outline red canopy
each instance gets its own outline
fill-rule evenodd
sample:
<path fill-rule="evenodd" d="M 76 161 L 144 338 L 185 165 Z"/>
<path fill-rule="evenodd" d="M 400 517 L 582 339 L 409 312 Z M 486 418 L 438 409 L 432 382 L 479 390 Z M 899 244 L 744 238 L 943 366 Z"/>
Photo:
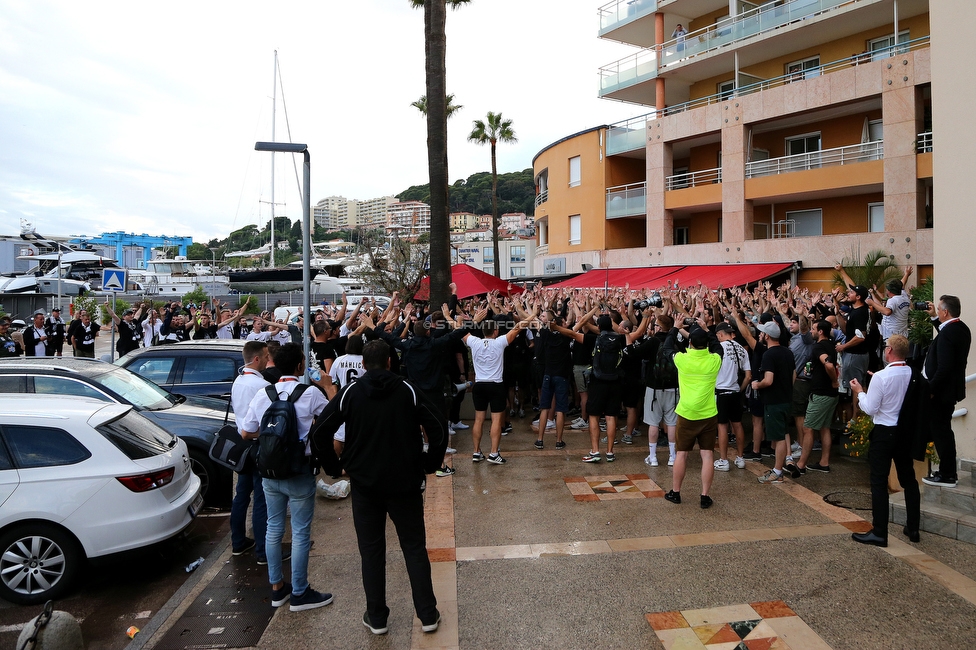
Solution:
<path fill-rule="evenodd" d="M 509 295 L 510 282 L 495 277 L 467 264 L 459 264 L 451 266 L 452 280 L 457 286 L 457 295 L 460 300 L 476 295 L 484 294 L 496 290 L 502 295 Z M 421 282 L 421 287 L 415 295 L 415 300 L 429 300 L 429 277 L 424 277 Z M 525 290 L 521 287 L 511 284 L 511 294 L 520 293 Z"/>
<path fill-rule="evenodd" d="M 672 285 L 687 286 L 700 282 L 709 288 L 739 286 L 765 280 L 789 270 L 794 264 L 789 262 L 779 263 L 704 265 L 689 265 L 612 269 L 594 269 L 575 277 L 549 286 L 555 288 L 589 288 L 622 287 L 628 284 L 633 289 L 658 289 L 665 286 L 670 281 Z"/>

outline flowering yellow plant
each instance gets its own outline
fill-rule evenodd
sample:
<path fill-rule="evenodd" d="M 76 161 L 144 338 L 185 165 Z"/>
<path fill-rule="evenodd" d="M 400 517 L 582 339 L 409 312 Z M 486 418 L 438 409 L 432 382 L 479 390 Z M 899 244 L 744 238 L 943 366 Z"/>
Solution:
<path fill-rule="evenodd" d="M 870 417 L 864 414 L 860 414 L 855 418 L 849 421 L 844 431 L 849 437 L 844 444 L 845 449 L 851 457 L 861 457 L 867 455 L 870 444 L 869 438 L 870 434 L 874 427 L 874 424 Z"/>

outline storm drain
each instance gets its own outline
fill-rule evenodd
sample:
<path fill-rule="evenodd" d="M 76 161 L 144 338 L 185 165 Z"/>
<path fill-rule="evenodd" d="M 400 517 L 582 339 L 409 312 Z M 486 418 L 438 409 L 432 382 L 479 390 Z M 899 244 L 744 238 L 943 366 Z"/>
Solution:
<path fill-rule="evenodd" d="M 868 511 L 872 510 L 872 505 L 871 494 L 868 492 L 854 491 L 840 491 L 829 493 L 822 498 L 828 504 L 850 510 L 857 510 Z"/>
<path fill-rule="evenodd" d="M 239 648 L 256 646 L 274 614 L 275 609 L 271 606 L 267 567 L 257 565 L 252 554 L 231 559 L 156 645 L 155 650 L 175 650 L 215 648 Z"/>

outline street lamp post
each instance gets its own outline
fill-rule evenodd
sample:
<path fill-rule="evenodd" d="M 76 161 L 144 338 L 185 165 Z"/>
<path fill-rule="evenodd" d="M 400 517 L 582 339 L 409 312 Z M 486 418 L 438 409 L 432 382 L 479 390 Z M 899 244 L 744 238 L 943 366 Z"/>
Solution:
<path fill-rule="evenodd" d="M 304 158 L 303 169 L 303 239 L 302 243 L 303 255 L 303 299 L 302 303 L 303 311 L 303 351 L 306 362 L 306 371 L 303 381 L 308 384 L 308 378 L 310 354 L 310 292 L 311 274 L 310 269 L 311 247 L 311 218 L 310 195 L 310 156 L 307 144 L 270 142 L 255 142 L 255 151 L 263 151 L 293 153 L 302 153 Z"/>
<path fill-rule="evenodd" d="M 217 248 L 212 247 L 208 249 L 211 251 L 212 255 L 211 278 L 212 278 L 211 287 L 211 300 L 216 292 L 216 281 L 215 277 L 216 269 L 216 260 L 215 256 Z"/>

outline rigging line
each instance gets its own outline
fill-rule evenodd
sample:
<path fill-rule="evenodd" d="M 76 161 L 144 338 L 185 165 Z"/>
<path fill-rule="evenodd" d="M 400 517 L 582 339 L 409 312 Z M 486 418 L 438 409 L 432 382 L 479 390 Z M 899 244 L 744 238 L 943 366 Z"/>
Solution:
<path fill-rule="evenodd" d="M 250 168 L 250 164 L 254 158 L 255 152 L 252 150 L 249 154 L 245 168 L 245 172 L 232 224 L 231 232 L 233 232 L 235 226 L 239 215 L 244 192 L 247 184 L 248 173 Z M 258 136 L 259 126 L 262 119 L 263 109 L 259 109 L 259 114 L 254 129 L 252 140 L 256 140 Z"/>
<path fill-rule="evenodd" d="M 292 142 L 287 107 L 285 100 L 285 95 L 283 85 L 283 81 L 280 69 L 280 62 L 278 62 L 278 82 L 281 89 L 283 110 L 285 115 L 286 127 L 289 142 Z M 292 160 L 299 197 L 303 197 L 302 188 L 297 169 L 296 155 L 292 153 Z M 301 221 L 304 228 L 304 217 Z M 303 205 L 303 216 L 304 214 L 304 203 Z"/>

